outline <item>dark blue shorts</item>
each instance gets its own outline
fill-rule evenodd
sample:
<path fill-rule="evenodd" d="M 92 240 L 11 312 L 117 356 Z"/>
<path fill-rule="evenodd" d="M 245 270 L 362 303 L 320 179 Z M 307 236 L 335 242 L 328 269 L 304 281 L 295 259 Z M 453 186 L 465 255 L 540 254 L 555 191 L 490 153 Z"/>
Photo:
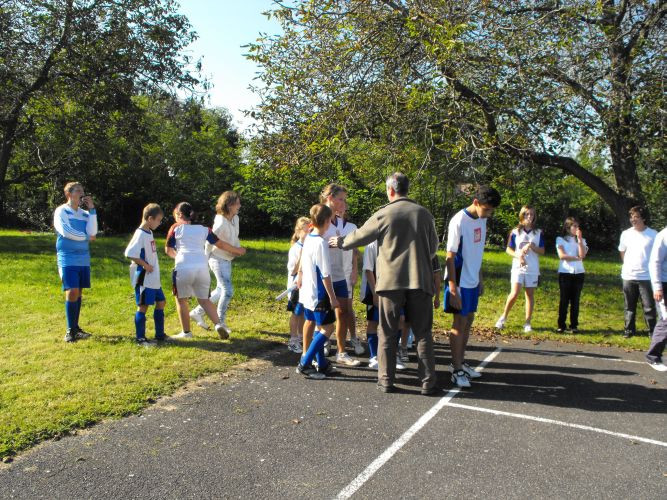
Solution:
<path fill-rule="evenodd" d="M 377 306 L 371 305 L 367 305 L 366 308 L 366 317 L 367 321 L 370 321 L 379 322 L 379 309 Z"/>
<path fill-rule="evenodd" d="M 477 311 L 479 296 L 479 286 L 472 288 L 459 288 L 459 294 L 461 298 L 462 308 L 459 310 L 452 307 L 449 302 L 450 294 L 449 287 L 447 286 L 444 292 L 444 311 L 447 313 L 459 314 L 462 316 L 466 316 Z"/>
<path fill-rule="evenodd" d="M 90 266 L 65 266 L 63 267 L 59 267 L 59 272 L 62 283 L 62 290 L 90 288 L 91 284 L 90 279 Z"/>
<path fill-rule="evenodd" d="M 305 309 L 303 305 L 299 302 L 298 301 L 295 305 L 288 301 L 287 310 L 291 312 L 295 315 L 298 316 L 303 316 L 304 314 Z"/>
<path fill-rule="evenodd" d="M 347 298 L 349 297 L 347 284 L 347 280 L 342 280 L 333 283 L 333 287 L 334 293 L 337 298 Z"/>
<path fill-rule="evenodd" d="M 138 284 L 135 288 L 135 301 L 138 306 L 143 305 L 153 305 L 157 302 L 162 302 L 166 301 L 165 296 L 161 288 L 157 289 L 147 288 L 143 288 L 143 291 Z"/>
<path fill-rule="evenodd" d="M 335 314 L 333 310 L 323 311 L 314 311 L 304 308 L 304 315 L 306 320 L 311 321 L 315 321 L 316 325 L 321 326 L 331 324 L 335 322 Z"/>

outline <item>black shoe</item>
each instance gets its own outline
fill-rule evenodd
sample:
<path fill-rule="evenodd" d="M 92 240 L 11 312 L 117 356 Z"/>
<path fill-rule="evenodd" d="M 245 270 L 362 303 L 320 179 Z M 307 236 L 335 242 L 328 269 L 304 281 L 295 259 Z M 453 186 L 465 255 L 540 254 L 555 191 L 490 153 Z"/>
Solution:
<path fill-rule="evenodd" d="M 629 338 L 633 336 L 633 332 L 629 331 L 624 331 L 623 336 L 623 338 Z"/>
<path fill-rule="evenodd" d="M 171 337 L 167 335 L 162 335 L 164 336 L 156 337 L 155 336 L 155 341 L 158 343 L 167 343 L 172 342 L 172 338 Z"/>
<path fill-rule="evenodd" d="M 83 340 L 89 338 L 93 334 L 89 334 L 91 333 L 85 331 L 79 327 L 75 327 L 75 336 L 76 340 Z"/>
<path fill-rule="evenodd" d="M 72 343 L 76 341 L 76 332 L 73 328 L 68 328 L 65 335 L 64 340 L 65 342 Z"/>
<path fill-rule="evenodd" d="M 439 387 L 435 386 L 428 388 L 422 388 L 421 393 L 421 395 L 428 396 L 440 395 L 443 391 L 443 389 Z"/>
<path fill-rule="evenodd" d="M 318 380 L 326 379 L 326 374 L 318 372 L 315 368 L 311 367 L 306 367 L 300 363 L 296 366 L 296 372 L 303 375 L 307 378 Z"/>
<path fill-rule="evenodd" d="M 150 341 L 146 338 L 144 337 L 140 337 L 142 338 L 137 338 L 136 341 L 137 345 L 144 347 L 152 347 L 156 344 L 155 343 Z"/>
<path fill-rule="evenodd" d="M 377 389 L 385 393 L 392 393 L 396 392 L 396 387 L 393 385 L 387 385 L 377 384 Z"/>
<path fill-rule="evenodd" d="M 320 369 L 320 367 L 317 368 L 317 372 L 322 373 L 327 377 L 331 377 L 340 376 L 342 373 L 333 366 L 333 363 L 330 362 L 329 361 L 324 369 Z"/>
<path fill-rule="evenodd" d="M 557 333 L 564 333 L 565 331 L 565 329 L 561 327 L 558 327 L 556 330 Z"/>
<path fill-rule="evenodd" d="M 579 333 L 579 329 L 576 327 L 571 327 L 570 329 L 571 333 L 575 334 Z"/>

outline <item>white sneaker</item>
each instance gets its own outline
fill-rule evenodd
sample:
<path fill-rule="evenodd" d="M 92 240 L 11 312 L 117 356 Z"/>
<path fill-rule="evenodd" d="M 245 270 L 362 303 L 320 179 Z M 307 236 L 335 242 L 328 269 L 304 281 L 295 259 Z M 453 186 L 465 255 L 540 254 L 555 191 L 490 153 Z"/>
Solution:
<path fill-rule="evenodd" d="M 378 360 L 376 356 L 370 357 L 368 367 L 372 369 L 378 369 L 378 364 L 379 366 Z"/>
<path fill-rule="evenodd" d="M 336 361 L 338 364 L 342 364 L 348 366 L 359 366 L 360 362 L 357 360 L 352 358 L 346 353 L 339 353 L 336 357 Z"/>
<path fill-rule="evenodd" d="M 455 370 L 451 377 L 451 381 L 456 385 L 461 388 L 467 388 L 471 387 L 471 385 L 467 375 L 463 370 Z"/>
<path fill-rule="evenodd" d="M 219 323 L 215 325 L 215 329 L 218 334 L 220 339 L 224 340 L 229 338 L 229 332 L 224 323 Z"/>
<path fill-rule="evenodd" d="M 181 332 L 175 335 L 171 336 L 172 339 L 189 338 L 193 338 L 193 334 L 192 333 L 188 331 L 188 332 L 181 331 Z"/>
<path fill-rule="evenodd" d="M 406 369 L 405 365 L 404 365 L 399 356 L 397 356 L 396 359 L 396 370 L 397 370 L 401 371 Z"/>
<path fill-rule="evenodd" d="M 324 354 L 327 358 L 330 355 L 331 351 L 330 343 L 328 339 L 323 346 Z"/>
<path fill-rule="evenodd" d="M 410 329 L 407 341 L 407 350 L 412 349 L 415 338 L 412 329 Z"/>
<path fill-rule="evenodd" d="M 299 354 L 303 352 L 302 346 L 300 341 L 296 339 L 290 339 L 287 345 L 288 349 L 292 352 Z"/>
<path fill-rule="evenodd" d="M 198 326 L 205 330 L 209 330 L 210 329 L 208 325 L 205 320 L 205 313 L 202 311 L 198 311 L 198 307 L 189 312 L 190 318 L 196 322 Z"/>
<path fill-rule="evenodd" d="M 524 325 L 523 329 L 525 333 L 529 333 L 532 332 L 532 327 L 530 323 L 531 322 L 526 322 Z"/>
<path fill-rule="evenodd" d="M 649 362 L 649 365 L 654 369 L 661 372 L 667 372 L 667 366 L 664 364 L 660 362 Z"/>
<path fill-rule="evenodd" d="M 365 353 L 365 349 L 360 340 L 358 337 L 353 337 L 350 339 L 350 343 L 354 349 L 355 355 L 360 356 L 358 355 L 362 355 Z"/>
<path fill-rule="evenodd" d="M 505 325 L 506 318 L 502 316 L 496 321 L 495 328 L 499 329 L 503 329 Z"/>
<path fill-rule="evenodd" d="M 469 379 L 478 378 L 482 376 L 482 374 L 471 367 L 467 363 L 463 363 L 462 365 L 462 369 L 468 377 Z M 455 370 L 453 364 L 449 364 L 449 369 L 450 373 L 454 373 Z"/>
<path fill-rule="evenodd" d="M 229 335 L 231 335 L 232 331 L 226 323 L 226 321 L 222 321 L 221 323 L 222 325 Z"/>

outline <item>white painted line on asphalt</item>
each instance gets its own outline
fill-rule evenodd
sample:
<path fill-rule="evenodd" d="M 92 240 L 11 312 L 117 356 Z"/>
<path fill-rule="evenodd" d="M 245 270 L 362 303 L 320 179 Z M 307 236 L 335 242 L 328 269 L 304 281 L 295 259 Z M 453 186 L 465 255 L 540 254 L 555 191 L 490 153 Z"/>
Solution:
<path fill-rule="evenodd" d="M 445 406 L 461 391 L 458 387 L 451 390 L 444 396 L 429 410 L 421 417 L 403 434 L 350 483 L 337 495 L 336 499 L 340 500 L 349 498 L 383 466 L 397 452 Z M 476 370 L 481 372 L 487 364 L 491 362 L 503 349 L 499 347 L 477 365 Z"/>
<path fill-rule="evenodd" d="M 550 424 L 590 431 L 642 442 L 667 447 L 667 442 L 621 433 L 611 431 L 599 428 L 539 417 L 484 408 L 461 404 L 448 402 L 446 406 L 470 410 L 502 416 L 506 416 Z"/>
<path fill-rule="evenodd" d="M 594 355 L 564 353 L 553 351 L 545 351 L 534 349 L 512 348 L 505 348 L 506 352 L 524 352 L 528 353 L 559 357 L 573 357 L 602 360 L 604 361 L 621 362 L 637 364 L 647 364 L 646 361 L 629 360 L 625 359 Z"/>

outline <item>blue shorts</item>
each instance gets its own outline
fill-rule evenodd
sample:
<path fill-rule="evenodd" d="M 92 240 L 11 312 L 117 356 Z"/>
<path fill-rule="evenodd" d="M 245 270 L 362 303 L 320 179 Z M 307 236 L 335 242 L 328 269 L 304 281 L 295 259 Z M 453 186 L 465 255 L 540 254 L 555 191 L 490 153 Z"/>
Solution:
<path fill-rule="evenodd" d="M 349 297 L 347 284 L 347 280 L 342 280 L 333 283 L 333 287 L 334 293 L 337 298 L 347 298 Z"/>
<path fill-rule="evenodd" d="M 449 287 L 447 286 L 444 292 L 444 297 L 443 301 L 444 305 L 444 311 L 447 313 L 459 314 L 462 316 L 466 316 L 477 311 L 477 309 L 479 298 L 479 286 L 472 288 L 459 288 L 459 293 L 463 307 L 459 310 L 452 307 L 449 303 L 450 296 Z"/>
<path fill-rule="evenodd" d="M 62 290 L 90 288 L 91 284 L 90 279 L 90 266 L 65 266 L 58 268 L 62 283 Z"/>
<path fill-rule="evenodd" d="M 303 316 L 304 314 L 305 309 L 302 303 L 299 302 L 294 305 L 289 302 L 288 301 L 288 305 L 287 310 L 291 312 L 292 312 L 293 315 L 298 316 Z"/>
<path fill-rule="evenodd" d="M 367 305 L 366 308 L 366 317 L 367 321 L 370 321 L 379 322 L 379 309 L 377 306 L 371 305 Z"/>
<path fill-rule="evenodd" d="M 321 326 L 331 324 L 335 322 L 335 314 L 333 310 L 323 311 L 314 311 L 304 308 L 304 315 L 306 320 L 311 321 L 315 321 L 316 325 Z"/>
<path fill-rule="evenodd" d="M 143 305 L 153 305 L 157 302 L 162 302 L 166 301 L 165 296 L 161 288 L 157 289 L 148 288 L 144 288 L 141 291 L 141 286 L 137 285 L 135 288 L 135 301 L 138 306 Z"/>

